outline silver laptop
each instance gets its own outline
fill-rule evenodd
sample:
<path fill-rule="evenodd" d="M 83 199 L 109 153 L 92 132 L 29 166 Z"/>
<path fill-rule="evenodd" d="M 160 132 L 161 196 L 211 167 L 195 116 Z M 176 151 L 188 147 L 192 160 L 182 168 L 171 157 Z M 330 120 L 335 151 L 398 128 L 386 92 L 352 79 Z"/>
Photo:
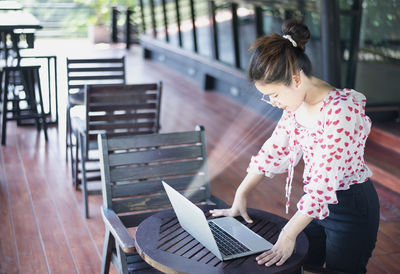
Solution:
<path fill-rule="evenodd" d="M 274 246 L 266 240 L 232 217 L 226 217 L 218 218 L 207 221 L 207 220 L 202 210 L 166 183 L 162 181 L 164 187 L 181 226 L 198 241 L 222 261 L 259 253 L 270 249 Z"/>

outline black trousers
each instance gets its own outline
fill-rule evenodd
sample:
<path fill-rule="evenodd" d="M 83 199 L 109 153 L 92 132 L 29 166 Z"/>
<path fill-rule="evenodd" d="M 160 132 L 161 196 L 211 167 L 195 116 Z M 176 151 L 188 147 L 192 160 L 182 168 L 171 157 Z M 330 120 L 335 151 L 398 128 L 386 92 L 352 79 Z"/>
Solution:
<path fill-rule="evenodd" d="M 314 220 L 305 228 L 305 232 L 309 240 L 309 248 L 308 257 L 306 264 L 317 266 L 322 266 L 325 262 L 327 268 L 333 270 L 346 273 L 365 273 L 367 264 L 370 257 L 375 246 L 379 224 L 379 200 L 375 189 L 371 181 L 369 180 L 361 184 L 352 185 L 349 190 L 341 191 L 337 191 L 338 204 L 329 206 L 330 213 L 328 217 L 322 220 Z"/>

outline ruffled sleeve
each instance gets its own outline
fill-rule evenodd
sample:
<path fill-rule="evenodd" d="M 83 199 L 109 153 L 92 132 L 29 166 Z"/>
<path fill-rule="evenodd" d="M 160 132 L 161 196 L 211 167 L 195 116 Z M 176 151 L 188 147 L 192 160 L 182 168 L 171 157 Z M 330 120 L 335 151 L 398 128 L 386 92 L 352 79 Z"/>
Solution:
<path fill-rule="evenodd" d="M 336 192 L 338 188 L 343 186 L 342 182 L 346 174 L 353 169 L 353 158 L 362 157 L 364 146 L 360 144 L 365 142 L 369 132 L 368 124 L 364 123 L 363 115 L 364 111 L 362 104 L 355 103 L 353 97 L 338 96 L 327 105 L 325 118 L 321 134 L 314 149 L 315 159 L 310 176 L 305 183 L 304 190 L 305 193 L 298 203 L 297 207 L 299 211 L 308 216 L 318 219 L 325 219 L 329 214 L 328 205 L 338 203 Z"/>
<path fill-rule="evenodd" d="M 280 174 L 288 171 L 290 150 L 289 147 L 289 131 L 291 127 L 291 113 L 287 111 L 284 111 L 282 116 L 271 136 L 263 145 L 258 154 L 253 156 L 247 170 L 248 173 L 259 174 L 263 174 L 268 177 L 272 178 L 276 174 Z"/>

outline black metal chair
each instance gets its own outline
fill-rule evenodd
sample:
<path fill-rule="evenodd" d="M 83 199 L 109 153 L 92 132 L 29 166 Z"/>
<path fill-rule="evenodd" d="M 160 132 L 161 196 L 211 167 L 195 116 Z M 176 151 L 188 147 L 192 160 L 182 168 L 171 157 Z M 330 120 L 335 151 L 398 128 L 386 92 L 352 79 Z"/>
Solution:
<path fill-rule="evenodd" d="M 43 104 L 42 92 L 40 82 L 39 72 L 40 66 L 11 66 L 1 68 L 1 84 L 0 94 L 2 98 L 2 134 L 1 139 L 2 145 L 6 145 L 6 127 L 7 121 L 13 120 L 17 120 L 19 124 L 20 120 L 35 120 L 38 130 L 43 128 L 46 141 L 48 140 L 46 119 Z"/>
<path fill-rule="evenodd" d="M 58 84 L 57 61 L 57 54 L 45 52 L 38 49 L 27 48 L 25 49 L 20 49 L 20 57 L 22 61 L 29 60 L 29 63 L 33 63 L 40 64 L 47 74 L 47 83 L 48 91 L 47 89 L 48 103 L 48 111 L 46 112 L 47 124 L 57 124 L 59 115 L 58 112 Z M 42 95 L 45 96 L 45 93 Z"/>

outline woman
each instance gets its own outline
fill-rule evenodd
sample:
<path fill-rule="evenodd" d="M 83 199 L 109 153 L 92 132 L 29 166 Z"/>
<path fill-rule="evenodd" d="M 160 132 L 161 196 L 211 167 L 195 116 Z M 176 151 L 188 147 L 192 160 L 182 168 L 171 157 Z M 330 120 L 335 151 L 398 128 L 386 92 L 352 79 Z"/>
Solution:
<path fill-rule="evenodd" d="M 304 230 L 308 237 L 310 244 L 307 265 L 321 266 L 325 263 L 328 269 L 351 273 L 365 273 L 368 260 L 375 246 L 379 221 L 379 201 L 375 190 L 369 178 L 372 174 L 363 159 L 365 143 L 370 130 L 371 121 L 365 114 L 365 96 L 356 91 L 348 89 L 339 90 L 311 75 L 311 63 L 305 52 L 305 46 L 310 36 L 308 28 L 304 25 L 295 21 L 286 21 L 282 27 L 283 36 L 275 34 L 258 39 L 250 48 L 253 52 L 248 72 L 250 78 L 262 95 L 262 100 L 283 110 L 283 114 L 270 138 L 266 141 L 257 155 L 253 156 L 247 170 L 248 174 L 237 189 L 232 207 L 228 209 L 211 210 L 213 216 L 241 216 L 248 222 L 252 222 L 246 211 L 246 195 L 265 177 L 272 177 L 276 174 L 288 172 L 286 187 L 286 214 L 289 206 L 293 169 L 303 155 L 305 165 L 303 177 L 304 183 L 304 194 L 297 204 L 297 211 L 283 228 L 276 243 L 272 249 L 263 253 L 256 258 L 257 262 L 266 266 L 281 265 L 293 254 L 296 236 Z"/>

